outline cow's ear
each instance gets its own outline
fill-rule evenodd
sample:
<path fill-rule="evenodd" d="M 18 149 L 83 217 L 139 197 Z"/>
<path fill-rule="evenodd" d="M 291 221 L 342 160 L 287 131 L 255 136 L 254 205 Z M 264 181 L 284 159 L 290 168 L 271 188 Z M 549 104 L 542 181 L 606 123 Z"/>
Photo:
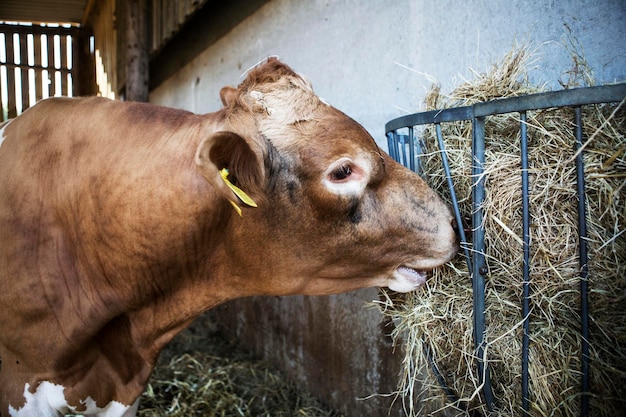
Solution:
<path fill-rule="evenodd" d="M 236 97 L 237 91 L 234 87 L 230 86 L 225 86 L 227 87 L 223 87 L 220 91 L 220 97 L 221 101 L 224 106 L 225 107 L 229 107 L 234 101 Z"/>
<path fill-rule="evenodd" d="M 201 174 L 220 194 L 234 205 L 239 207 L 256 206 L 255 202 L 262 198 L 262 189 L 264 170 L 261 158 L 244 138 L 233 132 L 220 131 L 202 140 L 196 152 L 195 161 Z M 235 209 L 241 214 L 240 210 Z"/>

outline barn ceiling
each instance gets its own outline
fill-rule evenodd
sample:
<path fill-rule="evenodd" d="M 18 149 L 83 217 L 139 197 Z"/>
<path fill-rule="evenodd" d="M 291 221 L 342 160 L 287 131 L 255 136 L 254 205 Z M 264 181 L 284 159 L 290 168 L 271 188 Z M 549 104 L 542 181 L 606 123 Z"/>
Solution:
<path fill-rule="evenodd" d="M 67 23 L 82 24 L 85 11 L 93 0 L 0 0 L 0 21 L 19 21 L 44 23 Z"/>

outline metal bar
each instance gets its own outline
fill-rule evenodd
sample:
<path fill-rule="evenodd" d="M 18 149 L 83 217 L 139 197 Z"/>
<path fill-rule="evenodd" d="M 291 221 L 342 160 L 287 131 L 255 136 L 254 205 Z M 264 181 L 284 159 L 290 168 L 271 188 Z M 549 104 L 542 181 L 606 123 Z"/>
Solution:
<path fill-rule="evenodd" d="M 458 202 L 452 177 L 446 150 L 442 134 L 441 126 L 438 122 L 435 126 L 437 138 L 442 160 L 444 170 L 451 197 L 451 201 L 455 217 L 458 227 L 461 244 L 468 267 L 468 271 L 472 271 L 472 263 L 468 244 L 463 225 L 463 221 Z"/>
<path fill-rule="evenodd" d="M 415 160 L 415 171 L 420 175 L 424 174 L 424 167 L 422 161 L 422 157 L 425 153 L 426 149 L 423 141 L 419 136 L 414 127 L 413 132 L 414 138 Z"/>
<path fill-rule="evenodd" d="M 397 152 L 395 152 L 395 150 L 396 144 L 395 146 L 396 140 L 395 141 L 396 132 L 394 131 L 390 132 L 386 132 L 388 148 L 388 152 L 392 159 L 396 160 L 397 162 Z"/>
<path fill-rule="evenodd" d="M 587 417 L 589 414 L 589 398 L 590 394 L 589 371 L 590 364 L 589 349 L 589 323 L 588 300 L 588 259 L 587 238 L 585 185 L 584 170 L 583 152 L 578 152 L 583 145 L 582 120 L 581 106 L 575 108 L 575 122 L 576 150 L 577 154 L 576 161 L 577 180 L 578 208 L 579 248 L 580 282 L 581 310 L 581 395 L 581 417 Z"/>
<path fill-rule="evenodd" d="M 611 85 L 563 90 L 490 101 L 469 106 L 455 108 L 436 110 L 403 116 L 389 121 L 385 127 L 387 132 L 404 127 L 472 119 L 472 117 L 481 117 L 491 115 L 555 107 L 575 106 L 611 102 L 618 102 L 626 98 L 626 83 L 620 83 Z"/>
<path fill-rule="evenodd" d="M 470 106 L 453 108 L 442 110 L 435 110 L 426 112 L 411 114 L 394 119 L 388 122 L 385 127 L 386 131 L 391 131 L 405 127 L 427 124 L 465 120 L 468 120 L 472 118 L 472 107 Z"/>
<path fill-rule="evenodd" d="M 394 144 L 395 152 L 397 159 L 398 162 L 401 162 L 401 159 L 400 146 L 402 142 L 401 137 L 401 136 L 397 131 L 395 132 L 394 133 L 394 140 L 395 138 Z"/>
<path fill-rule="evenodd" d="M 431 350 L 428 346 L 426 340 L 422 339 L 423 347 L 423 351 L 425 355 L 431 366 L 431 369 L 436 377 L 438 382 L 445 393 L 447 397 L 451 402 L 455 403 L 459 401 L 458 397 L 453 390 L 449 388 L 448 384 L 446 382 L 444 377 L 439 370 L 437 366 Z"/>
<path fill-rule="evenodd" d="M 400 150 L 402 163 L 405 167 L 408 167 L 407 161 L 406 148 L 407 139 L 408 139 L 407 135 L 399 135 Z"/>
<path fill-rule="evenodd" d="M 408 129 L 408 138 L 409 152 L 409 156 L 408 167 L 413 171 L 419 174 L 420 172 L 416 164 L 415 152 L 416 148 L 414 132 L 414 129 L 411 125 Z M 406 162 L 404 166 L 407 166 Z"/>
<path fill-rule="evenodd" d="M 488 272 L 485 257 L 485 234 L 483 212 L 483 204 L 485 197 L 485 181 L 484 174 L 485 152 L 485 117 L 473 118 L 473 130 L 472 153 L 473 157 L 472 170 L 472 208 L 473 240 L 472 281 L 473 285 L 474 325 L 474 338 L 479 382 L 483 387 L 483 394 L 488 409 L 492 412 L 494 399 L 490 379 L 488 364 L 484 362 L 485 348 L 485 276 Z"/>
<path fill-rule="evenodd" d="M 428 345 L 424 339 L 422 339 L 423 345 L 423 350 L 425 355 L 431 366 L 431 369 L 437 379 L 440 386 L 445 393 L 449 401 L 455 404 L 455 406 L 464 411 L 470 417 L 482 417 L 482 415 L 479 411 L 475 410 L 468 410 L 467 404 L 461 403 L 459 398 L 456 394 L 447 384 L 444 377 L 441 373 L 437 366 L 431 351 L 428 346 Z"/>
<path fill-rule="evenodd" d="M 491 101 L 474 105 L 474 113 L 476 117 L 523 111 L 534 109 L 535 110 L 556 107 L 576 106 L 609 102 L 621 101 L 626 95 L 626 83 L 611 85 L 571 89 L 536 94 Z"/>
<path fill-rule="evenodd" d="M 528 366 L 529 352 L 529 313 L 530 309 L 529 304 L 530 291 L 529 286 L 530 276 L 529 272 L 530 266 L 530 218 L 529 207 L 528 148 L 527 125 L 527 116 L 526 112 L 520 112 L 520 140 L 521 162 L 522 190 L 523 241 L 523 303 L 522 307 L 523 325 L 522 350 L 522 408 L 524 416 L 530 416 L 529 379 L 529 370 Z"/>
<path fill-rule="evenodd" d="M 396 156 L 396 160 L 399 162 L 401 161 L 401 156 L 399 150 L 400 136 L 395 130 L 393 134 L 394 138 L 394 152 Z"/>

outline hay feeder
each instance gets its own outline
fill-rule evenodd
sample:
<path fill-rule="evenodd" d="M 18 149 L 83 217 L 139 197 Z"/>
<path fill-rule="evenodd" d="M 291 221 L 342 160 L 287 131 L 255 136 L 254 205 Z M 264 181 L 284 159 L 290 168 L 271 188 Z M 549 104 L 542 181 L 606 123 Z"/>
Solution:
<path fill-rule="evenodd" d="M 423 292 L 403 298 L 387 292 L 383 309 L 393 320 L 405 346 L 405 372 L 401 386 L 408 415 L 439 413 L 446 415 L 618 415 L 626 405 L 626 232 L 626 162 L 625 117 L 626 83 L 542 93 L 517 80 L 524 53 L 509 55 L 498 72 L 455 89 L 452 100 L 445 103 L 436 88 L 430 94 L 431 108 L 445 108 L 404 116 L 386 123 L 390 156 L 421 175 L 452 204 L 457 223 L 467 225 L 467 236 L 461 226 L 461 259 L 436 272 Z M 494 79 L 501 84 L 497 94 L 483 94 Z M 414 394 L 415 385 L 424 386 L 422 392 Z"/>

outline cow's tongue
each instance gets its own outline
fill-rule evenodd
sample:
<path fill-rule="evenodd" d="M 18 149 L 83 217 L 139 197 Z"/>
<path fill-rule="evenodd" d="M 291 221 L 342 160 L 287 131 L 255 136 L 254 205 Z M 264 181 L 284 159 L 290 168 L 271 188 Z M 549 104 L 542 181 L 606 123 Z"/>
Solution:
<path fill-rule="evenodd" d="M 400 274 L 410 281 L 414 282 L 418 286 L 425 284 L 427 276 L 425 272 L 421 272 L 411 268 L 403 266 L 400 266 L 397 270 Z"/>

